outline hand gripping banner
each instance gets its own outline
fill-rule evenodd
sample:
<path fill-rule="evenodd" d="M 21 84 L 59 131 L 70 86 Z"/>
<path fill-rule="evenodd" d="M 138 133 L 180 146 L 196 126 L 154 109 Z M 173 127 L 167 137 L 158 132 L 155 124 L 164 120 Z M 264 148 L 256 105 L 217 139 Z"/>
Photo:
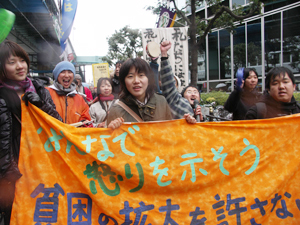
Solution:
<path fill-rule="evenodd" d="M 186 123 L 184 119 L 162 122 L 136 123 L 125 124 L 115 130 L 100 128 L 76 128 L 60 122 L 49 116 L 31 104 L 27 108 L 22 102 L 22 130 L 19 169 L 23 175 L 16 183 L 16 191 L 11 224 L 33 225 L 54 224 L 80 225 L 101 224 L 150 224 L 154 225 L 219 224 L 300 224 L 300 156 L 299 135 L 300 114 L 265 120 L 197 123 L 193 125 Z"/>

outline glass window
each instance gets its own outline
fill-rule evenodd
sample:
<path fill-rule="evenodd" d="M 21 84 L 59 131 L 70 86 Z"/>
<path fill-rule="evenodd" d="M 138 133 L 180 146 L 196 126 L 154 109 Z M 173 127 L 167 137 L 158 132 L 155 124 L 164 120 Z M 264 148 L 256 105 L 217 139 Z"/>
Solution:
<path fill-rule="evenodd" d="M 285 52 L 283 52 L 283 63 L 286 64 L 284 63 L 288 63 L 292 62 L 291 52 L 289 51 Z"/>
<path fill-rule="evenodd" d="M 300 31 L 299 27 L 300 15 L 300 7 L 296 7 L 298 8 L 291 9 L 283 12 L 283 66 L 287 67 L 293 71 L 295 73 L 299 73 L 300 71 L 299 59 L 300 47 Z"/>
<path fill-rule="evenodd" d="M 196 11 L 204 8 L 205 6 L 205 1 L 201 2 L 200 2 L 198 6 L 196 6 Z"/>
<path fill-rule="evenodd" d="M 209 57 L 208 61 L 209 63 L 209 80 L 215 80 L 219 79 L 219 69 L 218 50 L 218 32 L 214 32 L 208 35 L 209 55 L 208 53 Z"/>
<path fill-rule="evenodd" d="M 261 75 L 261 67 L 262 69 L 261 62 L 261 21 L 260 19 L 247 23 L 247 60 L 248 64 L 247 67 L 252 67 L 256 69 L 259 75 Z"/>
<path fill-rule="evenodd" d="M 220 39 L 219 37 L 220 43 L 220 71 L 221 79 L 224 79 L 231 78 L 231 57 L 230 38 L 230 33 L 226 30 L 220 30 L 219 33 Z"/>
<path fill-rule="evenodd" d="M 227 82 L 222 82 L 219 81 L 215 82 L 210 82 L 209 85 L 210 92 L 213 91 L 217 91 L 230 92 L 231 88 L 230 89 L 231 84 Z"/>
<path fill-rule="evenodd" d="M 243 25 L 233 30 L 235 31 L 233 37 L 233 42 L 234 48 L 233 46 L 234 62 L 234 73 L 235 75 L 239 67 L 246 67 L 246 53 L 245 34 L 245 26 Z"/>
<path fill-rule="evenodd" d="M 205 52 L 203 51 L 202 50 L 200 54 L 198 51 L 198 81 L 201 81 L 206 80 L 206 75 L 205 70 L 206 66 L 205 57 Z"/>
<path fill-rule="evenodd" d="M 244 5 L 245 4 L 245 0 L 232 0 L 232 4 L 236 4 L 237 6 L 240 5 Z"/>
<path fill-rule="evenodd" d="M 197 84 L 198 90 L 200 90 L 201 93 L 203 93 L 207 92 L 207 82 L 202 82 L 204 83 Z"/>
<path fill-rule="evenodd" d="M 281 44 L 280 35 L 280 13 L 278 13 L 273 15 L 265 17 L 265 69 L 267 73 L 271 68 L 272 68 L 276 66 L 280 66 L 280 48 Z"/>
<path fill-rule="evenodd" d="M 263 90 L 262 85 L 262 79 L 260 78 L 258 79 L 257 90 L 258 92 L 262 92 L 262 88 Z"/>

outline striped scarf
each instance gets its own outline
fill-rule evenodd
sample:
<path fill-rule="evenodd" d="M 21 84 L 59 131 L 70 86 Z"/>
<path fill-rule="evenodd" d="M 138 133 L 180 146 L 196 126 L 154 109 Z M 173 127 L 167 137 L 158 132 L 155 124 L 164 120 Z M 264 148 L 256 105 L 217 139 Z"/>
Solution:
<path fill-rule="evenodd" d="M 21 91 L 28 92 L 32 92 L 36 93 L 36 90 L 31 80 L 27 77 L 26 78 L 26 79 L 22 81 L 19 81 L 7 79 L 4 81 L 0 81 L 0 88 L 3 87 L 5 87 L 17 91 L 15 92 Z"/>

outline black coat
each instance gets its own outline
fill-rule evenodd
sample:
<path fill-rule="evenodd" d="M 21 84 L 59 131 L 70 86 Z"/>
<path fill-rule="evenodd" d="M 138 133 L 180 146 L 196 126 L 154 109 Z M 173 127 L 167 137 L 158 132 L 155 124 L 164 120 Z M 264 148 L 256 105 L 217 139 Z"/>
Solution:
<path fill-rule="evenodd" d="M 22 176 L 18 168 L 18 163 L 20 147 L 21 129 L 21 101 L 15 90 L 3 87 L 0 90 L 0 213 L 4 212 L 5 224 L 9 224 L 10 212 L 14 196 L 14 183 Z M 50 115 L 62 121 L 62 120 L 58 113 L 48 90 L 43 87 L 43 83 L 39 79 L 34 79 L 32 82 L 38 94 L 43 102 L 41 109 Z"/>
<path fill-rule="evenodd" d="M 120 99 L 119 94 L 121 90 L 120 84 L 119 77 L 118 78 L 115 74 L 112 80 L 112 91 L 113 89 L 112 94 L 114 95 L 114 99 L 119 99 L 119 97 Z"/>
<path fill-rule="evenodd" d="M 2 87 L 0 90 L 0 141 L 1 145 L 0 158 L 0 179 L 5 178 L 13 182 L 17 180 L 21 175 L 17 167 L 18 160 L 19 154 L 20 143 L 21 125 L 19 121 L 21 118 L 21 104 L 20 99 L 16 92 L 8 88 Z M 49 91 L 43 87 L 43 83 L 38 79 L 33 79 L 32 82 L 38 94 L 43 102 L 41 109 L 45 112 L 58 120 L 62 121 L 61 117 L 56 110 L 56 107 L 51 98 Z"/>
<path fill-rule="evenodd" d="M 224 108 L 229 111 L 233 113 L 233 120 L 244 120 L 246 114 L 249 109 L 259 101 L 261 94 L 255 89 L 251 92 L 247 92 L 241 89 L 235 89 L 230 95 L 224 105 Z"/>

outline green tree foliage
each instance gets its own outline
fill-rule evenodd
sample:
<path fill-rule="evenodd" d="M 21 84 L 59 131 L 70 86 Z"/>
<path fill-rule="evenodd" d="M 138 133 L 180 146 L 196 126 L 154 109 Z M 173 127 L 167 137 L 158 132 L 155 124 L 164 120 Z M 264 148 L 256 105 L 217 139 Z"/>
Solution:
<path fill-rule="evenodd" d="M 291 61 L 290 66 L 295 69 L 297 69 L 300 73 L 300 38 L 299 36 L 295 36 L 293 37 L 289 37 L 284 39 L 284 43 L 289 43 L 284 46 L 284 52 L 288 53 L 287 54 L 287 57 L 291 56 Z"/>
<path fill-rule="evenodd" d="M 209 12 L 212 16 L 208 20 L 200 16 L 196 11 L 197 7 L 204 4 L 204 0 L 187 0 L 185 8 L 179 9 L 177 6 L 175 0 L 170 0 L 173 4 L 180 19 L 177 21 L 180 23 L 175 23 L 175 26 L 182 26 L 184 23 L 188 25 L 189 29 L 189 35 L 190 39 L 189 43 L 190 59 L 191 83 L 196 86 L 198 75 L 197 77 L 198 69 L 197 65 L 198 63 L 198 57 L 199 51 L 203 48 L 203 44 L 206 36 L 210 33 L 212 28 L 225 28 L 231 30 L 235 28 L 236 22 L 241 21 L 254 15 L 260 13 L 261 5 L 259 0 L 250 0 L 248 5 L 244 8 L 233 6 L 233 10 L 226 6 L 222 0 L 207 0 L 206 2 L 209 6 Z M 159 12 L 159 8 L 162 4 L 162 0 L 158 0 L 158 5 L 155 7 L 148 7 L 147 9 L 152 11 L 157 14 Z M 189 14 L 185 13 L 187 8 L 191 9 Z"/>
<path fill-rule="evenodd" d="M 300 102 L 300 92 L 294 92 L 294 94 L 293 94 L 296 100 L 296 101 Z"/>
<path fill-rule="evenodd" d="M 103 62 L 108 62 L 110 66 L 115 64 L 116 62 L 121 60 L 125 60 L 129 58 L 134 58 L 142 56 L 142 39 L 141 32 L 137 29 L 132 29 L 128 26 L 126 26 L 118 31 L 117 31 L 111 36 L 107 38 L 108 43 L 109 47 L 108 52 L 106 56 L 102 57 Z"/>

